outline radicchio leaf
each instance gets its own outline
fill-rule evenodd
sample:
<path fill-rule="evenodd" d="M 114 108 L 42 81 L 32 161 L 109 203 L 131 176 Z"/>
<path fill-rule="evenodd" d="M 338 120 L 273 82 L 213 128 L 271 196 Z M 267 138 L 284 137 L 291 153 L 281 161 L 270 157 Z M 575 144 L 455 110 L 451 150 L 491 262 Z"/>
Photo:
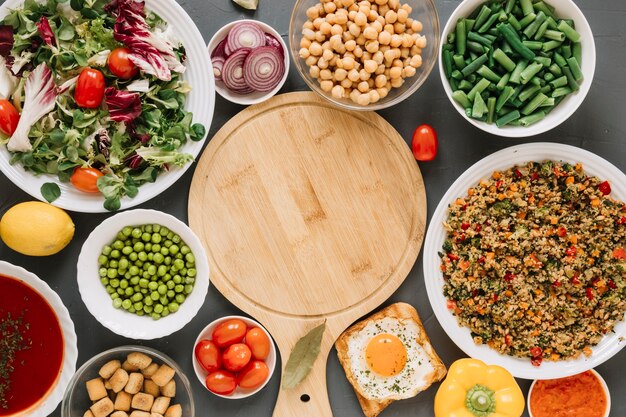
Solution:
<path fill-rule="evenodd" d="M 134 153 L 126 157 L 124 161 L 127 166 L 133 170 L 139 168 L 144 161 L 143 158 L 136 153 Z"/>
<path fill-rule="evenodd" d="M 95 139 L 99 153 L 103 155 L 108 161 L 110 153 L 109 147 L 110 149 L 111 142 L 110 138 L 106 129 L 99 129 L 95 135 Z"/>
<path fill-rule="evenodd" d="M 140 94 L 131 92 L 118 90 L 113 87 L 107 87 L 105 91 L 105 100 L 108 107 L 111 120 L 118 122 L 131 122 L 140 115 L 142 110 L 141 107 Z"/>
<path fill-rule="evenodd" d="M 46 16 L 42 16 L 40 20 L 36 24 L 40 36 L 47 45 L 51 46 L 56 48 L 56 39 L 48 20 Z"/>
<path fill-rule="evenodd" d="M 128 126 L 127 131 L 130 137 L 135 139 L 143 144 L 147 144 L 150 140 L 151 139 L 151 135 L 147 133 L 141 133 L 137 132 L 136 124 L 132 123 Z"/>
<path fill-rule="evenodd" d="M 153 34 L 145 20 L 144 4 L 143 0 L 113 0 L 104 9 L 116 18 L 114 29 L 114 39 L 125 44 L 130 51 L 128 57 L 139 69 L 148 74 L 154 75 L 158 78 L 165 81 L 171 80 L 171 71 L 182 73 L 186 70 L 174 51 L 175 46 L 164 37 Z"/>
<path fill-rule="evenodd" d="M 13 63 L 13 58 L 11 54 L 14 42 L 13 27 L 9 25 L 0 25 L 0 55 L 4 58 L 6 62 L 6 66 L 10 69 Z"/>
<path fill-rule="evenodd" d="M 7 145 L 8 150 L 12 152 L 25 152 L 32 149 L 32 145 L 29 140 L 28 134 L 32 126 L 39 120 L 54 109 L 57 91 L 52 72 L 44 63 L 40 63 L 30 74 L 25 84 L 25 98 L 23 108 L 19 122 Z"/>

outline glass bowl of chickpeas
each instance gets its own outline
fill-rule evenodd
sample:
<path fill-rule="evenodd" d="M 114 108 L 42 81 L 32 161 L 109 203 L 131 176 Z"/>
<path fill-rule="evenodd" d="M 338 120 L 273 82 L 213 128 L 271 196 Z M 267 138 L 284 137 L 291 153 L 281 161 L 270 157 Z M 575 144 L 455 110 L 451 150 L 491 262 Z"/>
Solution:
<path fill-rule="evenodd" d="M 402 101 L 419 89 L 431 72 L 437 59 L 440 40 L 440 31 L 438 14 L 433 0 L 297 0 L 291 16 L 289 35 L 290 50 L 299 73 L 312 90 L 339 106 L 353 110 L 378 110 L 392 106 Z"/>

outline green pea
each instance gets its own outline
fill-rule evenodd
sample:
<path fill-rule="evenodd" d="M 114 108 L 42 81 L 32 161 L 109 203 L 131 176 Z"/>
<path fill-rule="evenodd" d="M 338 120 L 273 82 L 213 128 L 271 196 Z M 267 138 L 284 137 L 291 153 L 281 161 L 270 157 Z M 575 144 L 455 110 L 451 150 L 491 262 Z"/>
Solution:
<path fill-rule="evenodd" d="M 157 270 L 156 266 L 152 265 L 150 265 L 147 270 L 147 273 L 148 271 L 149 275 L 154 276 L 156 274 Z"/>
<path fill-rule="evenodd" d="M 195 280 L 195 279 L 190 277 L 186 277 L 185 280 L 185 284 L 194 284 Z"/>
<path fill-rule="evenodd" d="M 170 232 L 171 231 L 167 228 L 163 226 L 161 226 L 159 231 L 158 231 L 161 236 L 167 236 Z"/>
<path fill-rule="evenodd" d="M 170 313 L 169 307 L 165 306 L 162 311 L 161 316 L 164 317 L 168 316 Z"/>
<path fill-rule="evenodd" d="M 164 276 L 163 277 L 163 281 L 166 282 L 172 279 L 172 276 L 168 273 Z"/>
<path fill-rule="evenodd" d="M 146 305 L 143 306 L 143 311 L 148 314 L 152 313 L 153 311 L 153 307 Z"/>
<path fill-rule="evenodd" d="M 139 286 L 142 288 L 148 288 L 149 284 L 149 280 L 145 279 L 146 278 L 141 278 L 139 281 Z"/>
<path fill-rule="evenodd" d="M 109 256 L 112 250 L 112 249 L 109 245 L 105 245 L 102 251 L 102 254 L 106 256 Z"/>
<path fill-rule="evenodd" d="M 159 320 L 161 317 L 161 315 L 153 312 L 151 315 L 151 316 L 153 319 L 154 320 Z"/>
<path fill-rule="evenodd" d="M 157 272 L 158 276 L 163 277 L 167 272 L 167 267 L 164 265 L 160 265 L 158 268 Z"/>
<path fill-rule="evenodd" d="M 164 308 L 165 307 L 161 304 L 156 304 L 153 309 L 154 312 L 158 314 L 161 314 L 163 312 Z"/>
<path fill-rule="evenodd" d="M 180 236 L 176 234 L 174 234 L 171 239 L 174 243 L 179 244 L 177 243 L 181 243 L 182 240 Z"/>
<path fill-rule="evenodd" d="M 153 224 L 152 227 L 152 232 L 157 233 L 161 230 L 162 226 L 158 224 Z"/>
<path fill-rule="evenodd" d="M 122 302 L 122 307 L 127 310 L 132 306 L 132 304 L 131 300 L 127 299 Z"/>
<path fill-rule="evenodd" d="M 129 263 L 127 259 L 123 258 L 119 261 L 118 268 L 124 270 L 128 269 L 129 265 Z"/>
<path fill-rule="evenodd" d="M 160 295 L 162 295 L 166 294 L 167 290 L 167 286 L 162 284 L 158 286 L 157 290 Z"/>
<path fill-rule="evenodd" d="M 176 259 L 174 262 L 174 269 L 175 267 L 178 271 L 179 270 L 183 269 L 185 265 L 184 266 L 184 261 L 183 261 L 180 259 Z"/>
<path fill-rule="evenodd" d="M 118 287 L 115 291 L 116 291 L 116 295 L 117 294 L 120 296 L 125 296 L 126 294 L 125 295 L 125 290 Z"/>
<path fill-rule="evenodd" d="M 184 290 L 185 294 L 190 295 L 193 290 L 193 285 L 191 285 L 187 284 L 189 285 L 185 285 Z"/>
<path fill-rule="evenodd" d="M 140 278 L 137 276 L 132 276 L 129 281 L 129 283 L 135 287 L 139 288 L 139 284 Z"/>
<path fill-rule="evenodd" d="M 136 312 L 136 311 L 132 305 L 131 306 L 128 310 L 129 313 L 135 314 Z"/>
<path fill-rule="evenodd" d="M 134 293 L 131 298 L 132 301 L 135 302 L 142 301 L 143 299 L 143 295 L 140 293 Z"/>
<path fill-rule="evenodd" d="M 168 249 L 169 249 L 169 253 L 172 255 L 177 255 L 175 254 L 179 253 L 179 248 L 176 244 L 172 244 Z"/>
<path fill-rule="evenodd" d="M 173 280 L 169 280 L 171 281 L 167 281 L 165 285 L 166 285 L 169 290 L 170 288 L 170 290 L 174 288 L 176 284 Z"/>
<path fill-rule="evenodd" d="M 111 294 L 110 295 L 113 300 L 118 299 L 120 299 L 120 295 L 116 292 Z"/>
<path fill-rule="evenodd" d="M 141 242 L 136 242 L 133 246 L 133 250 L 138 253 L 143 251 L 144 249 L 144 244 Z"/>
<path fill-rule="evenodd" d="M 185 303 L 184 302 L 186 298 L 184 294 L 177 294 L 175 297 L 176 302 L 179 304 Z"/>
<path fill-rule="evenodd" d="M 189 247 L 185 245 L 183 245 L 180 250 L 183 255 L 189 254 L 191 251 Z"/>
<path fill-rule="evenodd" d="M 123 301 L 119 298 L 117 298 L 113 300 L 113 307 L 117 309 L 121 308 L 123 303 Z"/>
<path fill-rule="evenodd" d="M 129 268 L 129 273 L 134 276 L 138 275 L 140 271 L 138 267 L 135 265 L 131 265 Z"/>
<path fill-rule="evenodd" d="M 134 293 L 134 289 L 130 287 L 127 287 L 124 291 L 125 295 L 129 297 L 133 295 Z"/>
<path fill-rule="evenodd" d="M 187 276 L 191 277 L 195 277 L 197 272 L 195 268 L 189 268 L 187 271 Z"/>
<path fill-rule="evenodd" d="M 161 242 L 162 235 L 161 237 L 161 235 L 157 233 L 153 233 L 152 235 L 151 242 L 155 244 L 157 244 Z"/>
<path fill-rule="evenodd" d="M 182 280 L 182 277 L 179 275 L 177 275 L 173 277 L 173 282 L 176 284 L 181 284 Z"/>
<path fill-rule="evenodd" d="M 129 254 L 133 252 L 133 247 L 129 246 L 125 246 L 122 250 L 122 254 L 127 255 L 125 256 L 131 255 Z"/>
<path fill-rule="evenodd" d="M 160 256 L 161 245 L 157 243 L 154 243 L 151 248 L 151 252 L 152 252 L 156 254 L 157 252 Z"/>
<path fill-rule="evenodd" d="M 151 252 L 149 252 L 148 255 L 148 259 L 149 261 L 153 261 L 154 257 L 154 254 Z"/>
<path fill-rule="evenodd" d="M 152 243 L 149 242 L 144 245 L 144 249 L 147 253 L 151 252 L 152 248 Z"/>
<path fill-rule="evenodd" d="M 173 242 L 170 240 L 168 239 L 164 241 L 163 246 L 168 249 L 172 246 Z"/>
<path fill-rule="evenodd" d="M 141 237 L 142 241 L 147 242 L 149 242 L 151 238 L 151 234 L 146 232 L 144 232 Z"/>
<path fill-rule="evenodd" d="M 99 276 L 102 277 L 106 277 L 107 273 L 107 268 L 100 268 L 99 271 Z"/>
<path fill-rule="evenodd" d="M 170 312 L 174 313 L 178 311 L 180 306 L 179 305 L 179 304 L 173 302 L 169 304 L 168 307 L 170 311 Z"/>
<path fill-rule="evenodd" d="M 153 255 L 153 259 L 156 264 L 160 264 L 163 263 L 164 259 L 165 259 L 163 255 L 160 253 L 156 253 Z"/>
<path fill-rule="evenodd" d="M 166 256 L 163 263 L 166 265 L 170 266 L 172 262 L 172 260 L 170 256 Z"/>
<path fill-rule="evenodd" d="M 138 259 L 138 254 L 135 252 L 131 252 L 128 256 L 129 260 L 133 262 L 136 262 Z"/>
<path fill-rule="evenodd" d="M 168 299 L 174 299 L 175 295 L 176 294 L 174 290 L 171 290 L 167 291 L 166 295 Z"/>
<path fill-rule="evenodd" d="M 145 311 L 144 313 L 143 309 L 139 310 L 134 313 L 139 316 L 143 316 L 145 315 Z"/>
<path fill-rule="evenodd" d="M 117 288 L 119 285 L 119 280 L 117 279 L 115 279 L 117 275 L 117 271 L 115 270 L 109 269 L 107 274 L 110 279 L 111 277 L 110 284 L 111 286 L 115 288 Z M 110 276 L 113 275 L 115 276 Z"/>
<path fill-rule="evenodd" d="M 161 304 L 166 305 L 167 305 L 169 301 L 167 297 L 165 296 L 166 295 L 162 296 L 159 300 Z"/>
<path fill-rule="evenodd" d="M 115 240 L 112 245 L 113 249 L 120 250 L 124 247 L 124 245 L 123 241 L 119 240 Z"/>
<path fill-rule="evenodd" d="M 107 293 L 111 294 L 115 292 L 115 289 L 113 288 L 109 285 L 107 285 L 106 288 Z"/>
<path fill-rule="evenodd" d="M 145 305 L 150 306 L 152 306 L 154 302 L 154 301 L 149 295 L 148 297 L 144 297 L 143 301 Z"/>
<path fill-rule="evenodd" d="M 143 303 L 139 302 L 137 302 L 133 304 L 133 308 L 134 307 L 136 311 L 139 311 L 143 309 Z"/>
<path fill-rule="evenodd" d="M 180 273 L 182 276 L 186 276 L 187 274 L 187 268 L 182 268 L 180 271 Z"/>
<path fill-rule="evenodd" d="M 155 301 L 159 300 L 160 296 L 160 294 L 158 292 L 154 291 L 155 292 L 151 292 L 150 297 L 153 301 Z"/>
<path fill-rule="evenodd" d="M 128 281 L 126 279 L 122 279 L 119 284 L 119 287 L 123 289 L 127 288 L 128 286 Z"/>
<path fill-rule="evenodd" d="M 184 290 L 184 286 L 179 284 L 175 286 L 174 291 L 177 293 L 182 293 Z"/>
<path fill-rule="evenodd" d="M 115 249 L 111 251 L 110 256 L 110 257 L 115 259 L 120 258 L 121 255 L 119 250 Z"/>
<path fill-rule="evenodd" d="M 167 239 L 172 240 L 174 235 L 174 234 L 171 230 L 169 232 L 168 230 L 167 236 L 166 234 Z"/>
<path fill-rule="evenodd" d="M 133 238 L 137 239 L 141 238 L 142 234 L 142 232 L 140 228 L 133 228 L 132 232 L 131 234 Z"/>
<path fill-rule="evenodd" d="M 109 268 L 116 268 L 114 269 L 118 268 L 118 261 L 114 260 L 111 260 L 109 263 Z"/>
<path fill-rule="evenodd" d="M 105 277 L 101 278 L 101 283 L 106 286 L 107 285 L 109 284 L 109 279 Z"/>
<path fill-rule="evenodd" d="M 107 256 L 103 255 L 101 255 L 98 257 L 98 261 L 99 265 L 104 266 L 108 263 L 108 260 Z"/>
<path fill-rule="evenodd" d="M 181 260 L 183 259 L 183 255 L 181 253 L 177 253 L 175 256 L 175 259 L 181 259 Z"/>
<path fill-rule="evenodd" d="M 146 294 L 148 293 L 148 289 L 144 288 L 143 287 L 140 291 L 141 293 L 145 295 Z"/>
<path fill-rule="evenodd" d="M 195 263 L 195 258 L 193 254 L 191 253 L 187 253 L 185 256 L 186 261 L 190 263 Z"/>

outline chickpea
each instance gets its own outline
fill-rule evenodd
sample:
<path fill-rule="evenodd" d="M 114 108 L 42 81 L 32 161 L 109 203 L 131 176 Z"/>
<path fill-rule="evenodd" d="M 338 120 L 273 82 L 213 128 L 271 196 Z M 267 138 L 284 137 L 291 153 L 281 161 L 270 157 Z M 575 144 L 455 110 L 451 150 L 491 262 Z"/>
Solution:
<path fill-rule="evenodd" d="M 397 12 L 397 18 L 398 22 L 403 23 L 407 21 L 408 17 L 408 13 L 406 9 L 404 8 L 400 8 Z"/>
<path fill-rule="evenodd" d="M 358 97 L 362 94 L 357 90 L 359 89 L 355 89 L 353 90 L 352 90 L 349 96 L 353 102 L 358 103 Z"/>
<path fill-rule="evenodd" d="M 364 68 L 368 73 L 372 73 L 375 72 L 378 67 L 378 65 L 376 62 L 376 61 L 369 59 L 371 60 L 365 60 L 364 63 Z"/>
<path fill-rule="evenodd" d="M 345 46 L 346 50 L 350 51 L 354 51 L 354 50 L 356 47 L 356 41 L 354 40 L 349 40 L 345 42 Z"/>
<path fill-rule="evenodd" d="M 378 12 L 375 10 L 371 10 L 368 15 L 368 19 L 371 23 L 372 22 L 376 21 L 379 16 Z"/>
<path fill-rule="evenodd" d="M 306 48 L 308 49 L 311 45 L 311 40 L 308 39 L 303 37 L 301 40 L 300 45 L 301 48 Z"/>
<path fill-rule="evenodd" d="M 341 35 L 344 31 L 342 26 L 338 24 L 333 24 L 330 31 L 331 35 L 332 36 L 337 35 Z"/>
<path fill-rule="evenodd" d="M 366 62 L 364 61 L 371 60 L 372 56 L 372 54 L 368 52 L 364 52 L 362 58 L 361 56 L 361 61 Z"/>
<path fill-rule="evenodd" d="M 322 48 L 321 44 L 317 42 L 312 42 L 310 48 L 309 46 L 309 51 L 311 55 L 316 56 L 321 56 L 323 51 Z"/>
<path fill-rule="evenodd" d="M 378 12 L 380 16 L 385 16 L 388 11 L 390 10 L 388 5 L 386 4 L 379 6 Z"/>
<path fill-rule="evenodd" d="M 359 76 L 362 81 L 365 81 L 371 78 L 371 73 L 367 72 L 365 69 L 361 69 L 359 72 Z"/>
<path fill-rule="evenodd" d="M 395 48 L 399 47 L 402 43 L 402 39 L 400 35 L 396 34 L 392 34 L 390 44 L 391 47 Z"/>
<path fill-rule="evenodd" d="M 336 85 L 332 88 L 331 93 L 331 95 L 335 98 L 343 98 L 345 93 L 344 89 L 345 88 L 340 85 Z"/>
<path fill-rule="evenodd" d="M 308 58 L 310 55 L 310 53 L 308 49 L 306 48 L 301 48 L 299 51 L 299 56 L 304 59 Z"/>
<path fill-rule="evenodd" d="M 373 53 L 377 52 L 379 48 L 379 44 L 378 41 L 368 41 L 367 43 L 366 41 L 365 47 L 368 52 Z"/>
<path fill-rule="evenodd" d="M 315 41 L 319 42 L 320 44 L 324 42 L 326 40 L 326 36 L 325 35 L 320 32 L 322 31 L 318 31 L 316 32 L 315 33 Z"/>
<path fill-rule="evenodd" d="M 336 24 L 343 25 L 345 25 L 348 21 L 348 16 L 345 14 L 335 14 L 335 20 Z M 342 10 L 344 9 L 339 9 Z"/>
<path fill-rule="evenodd" d="M 410 49 L 408 48 L 401 48 L 401 58 L 407 58 L 409 57 Z"/>
<path fill-rule="evenodd" d="M 342 0 L 343 7 L 349 7 L 353 5 L 354 4 L 354 0 Z"/>
<path fill-rule="evenodd" d="M 383 74 L 386 68 L 387 67 L 383 64 L 380 64 L 377 68 L 374 74 L 376 75 Z"/>
<path fill-rule="evenodd" d="M 350 40 L 354 40 L 355 38 L 349 31 L 345 31 L 344 33 L 343 31 L 342 38 L 344 42 L 346 42 Z"/>
<path fill-rule="evenodd" d="M 363 34 L 365 38 L 370 40 L 377 39 L 378 37 L 378 33 L 375 28 L 374 28 L 370 26 L 368 27 L 367 27 L 363 30 Z"/>
<path fill-rule="evenodd" d="M 313 22 L 309 20 L 303 24 L 303 29 L 308 29 L 312 30 L 314 29 Z"/>
<path fill-rule="evenodd" d="M 334 55 L 331 49 L 323 49 L 322 57 L 325 61 L 329 62 L 333 57 Z"/>
<path fill-rule="evenodd" d="M 364 93 L 370 90 L 370 88 L 367 82 L 368 81 L 363 81 L 359 83 L 357 89 L 362 93 Z"/>
<path fill-rule="evenodd" d="M 421 54 L 421 49 L 414 45 L 414 46 L 410 48 L 410 56 L 417 55 Z"/>
<path fill-rule="evenodd" d="M 346 78 L 340 82 L 341 86 L 347 89 L 347 88 L 351 88 L 353 82 Z"/>
<path fill-rule="evenodd" d="M 370 78 L 367 80 L 368 86 L 370 89 L 374 88 L 374 79 Z"/>
<path fill-rule="evenodd" d="M 367 20 L 367 16 L 368 16 L 370 11 L 370 7 L 365 5 L 361 5 L 363 6 L 359 6 L 359 13 L 362 13 L 366 18 L 366 22 Z M 366 23 L 365 21 L 364 25 Z"/>
<path fill-rule="evenodd" d="M 384 31 L 388 32 L 391 35 L 395 34 L 394 33 L 394 29 L 392 24 L 385 24 L 384 27 Z"/>
<path fill-rule="evenodd" d="M 393 10 L 389 10 L 385 15 L 385 21 L 389 24 L 394 24 L 397 20 L 397 13 Z"/>
<path fill-rule="evenodd" d="M 356 43 L 359 45 L 364 45 L 366 41 L 367 40 L 363 34 L 360 34 L 356 39 Z"/>
<path fill-rule="evenodd" d="M 359 105 L 366 106 L 369 104 L 370 104 L 370 98 L 369 94 L 360 94 L 357 99 L 357 102 Z"/>
<path fill-rule="evenodd" d="M 422 59 L 421 55 L 414 55 L 411 59 L 410 63 L 411 67 L 416 68 L 420 68 L 422 65 Z"/>
<path fill-rule="evenodd" d="M 311 40 L 311 41 L 315 39 L 315 31 L 314 31 L 311 29 L 303 29 L 302 33 L 305 39 Z"/>
<path fill-rule="evenodd" d="M 387 31 L 383 31 L 379 34 L 378 39 L 379 44 L 384 45 L 388 45 L 390 44 L 392 35 L 388 32 Z"/>
<path fill-rule="evenodd" d="M 348 9 L 349 11 L 353 11 L 358 12 L 358 6 L 355 4 L 351 5 Z"/>
<path fill-rule="evenodd" d="M 427 40 L 425 36 L 420 36 L 420 38 L 416 40 L 415 45 L 420 48 L 422 49 L 426 48 L 427 44 Z"/>
<path fill-rule="evenodd" d="M 314 65 L 311 65 L 309 69 L 309 73 L 311 77 L 316 79 L 319 78 L 320 73 L 320 69 L 318 66 Z"/>
<path fill-rule="evenodd" d="M 376 63 L 378 65 L 382 64 L 384 60 L 384 57 L 383 52 L 379 51 L 378 51 L 372 55 L 372 61 L 373 59 Z"/>
<path fill-rule="evenodd" d="M 399 1 L 401 0 L 389 0 L 388 3 L 389 7 L 394 10 L 397 10 L 399 7 Z"/>
<path fill-rule="evenodd" d="M 410 66 L 406 66 L 403 70 L 403 77 L 407 78 L 408 77 L 413 77 L 416 73 L 416 69 L 413 67 L 409 65 Z"/>
<path fill-rule="evenodd" d="M 367 18 L 366 14 L 360 11 L 356 14 L 356 15 L 354 19 L 354 23 L 362 27 L 363 25 L 364 27 L 367 22 Z"/>
<path fill-rule="evenodd" d="M 337 8 L 335 4 L 336 3 L 330 2 L 324 4 L 324 11 L 327 13 L 333 13 L 336 9 Z"/>
<path fill-rule="evenodd" d="M 354 55 L 357 59 L 358 58 L 362 57 L 363 53 L 362 47 L 358 46 L 354 49 Z"/>
<path fill-rule="evenodd" d="M 329 80 L 324 80 L 319 82 L 321 89 L 325 92 L 329 92 L 332 90 L 333 86 L 333 82 Z"/>
<path fill-rule="evenodd" d="M 328 64 L 327 60 L 322 57 L 318 59 L 317 65 L 320 69 L 324 69 L 328 68 Z"/>
<path fill-rule="evenodd" d="M 395 66 L 390 69 L 389 75 L 392 81 L 393 80 L 399 78 L 401 78 L 402 74 L 402 67 L 400 66 Z"/>
<path fill-rule="evenodd" d="M 320 26 L 319 30 L 323 35 L 327 35 L 330 34 L 331 29 L 331 25 L 326 21 L 324 21 Z"/>
<path fill-rule="evenodd" d="M 375 0 L 375 3 L 380 6 L 385 5 L 387 4 L 388 0 Z"/>
<path fill-rule="evenodd" d="M 354 21 L 357 13 L 357 11 L 349 11 L 348 14 L 348 18 L 350 21 Z"/>
<path fill-rule="evenodd" d="M 358 24 L 354 23 L 351 23 L 349 27 L 349 32 L 352 36 L 357 37 L 361 34 L 361 29 Z"/>
<path fill-rule="evenodd" d="M 313 20 L 313 24 L 315 29 L 319 29 L 321 25 L 321 24 L 325 22 L 325 19 L 321 18 L 317 17 L 319 18 L 317 18 Z"/>
<path fill-rule="evenodd" d="M 348 73 L 345 69 L 341 68 L 337 69 L 336 68 L 334 75 L 335 76 L 335 80 L 340 81 L 344 81 L 342 80 L 346 79 Z"/>
<path fill-rule="evenodd" d="M 388 89 L 384 87 L 380 88 L 377 88 L 376 91 L 378 92 L 380 99 L 384 99 L 388 94 Z"/>
<path fill-rule="evenodd" d="M 407 13 L 407 15 L 411 13 L 412 11 L 412 7 L 407 3 L 406 3 L 401 6 L 401 9 L 405 10 Z"/>
<path fill-rule="evenodd" d="M 350 81 L 355 82 L 359 80 L 360 79 L 360 75 L 358 70 L 355 69 L 351 69 L 348 73 L 348 75 L 347 76 Z"/>
<path fill-rule="evenodd" d="M 394 23 L 394 31 L 399 35 L 404 33 L 406 28 L 404 24 L 399 22 L 395 22 L 397 23 Z"/>
<path fill-rule="evenodd" d="M 308 66 L 316 65 L 318 60 L 318 58 L 312 55 L 307 58 L 306 58 L 305 62 L 307 65 Z"/>
<path fill-rule="evenodd" d="M 328 69 L 322 69 L 320 72 L 320 78 L 324 80 L 332 80 L 333 76 L 333 73 Z"/>
<path fill-rule="evenodd" d="M 311 7 L 307 9 L 306 14 L 308 18 L 312 20 L 317 18 L 318 16 L 319 18 L 319 12 L 317 8 L 315 7 Z"/>
<path fill-rule="evenodd" d="M 395 88 L 398 88 L 402 86 L 404 82 L 404 79 L 400 77 L 401 78 L 396 78 L 391 80 L 391 86 Z"/>
<path fill-rule="evenodd" d="M 379 21 L 376 21 L 372 22 L 370 27 L 374 28 L 376 31 L 376 37 L 378 37 L 378 33 L 382 32 L 383 28 L 383 26 Z"/>
<path fill-rule="evenodd" d="M 349 70 L 353 69 L 355 64 L 355 60 L 353 58 L 349 57 L 344 57 L 342 60 L 343 68 L 349 71 Z"/>
<path fill-rule="evenodd" d="M 380 96 L 378 92 L 375 90 L 371 90 L 369 93 L 370 103 L 375 103 L 379 101 L 380 100 Z"/>
<path fill-rule="evenodd" d="M 326 22 L 332 25 L 336 24 L 336 16 L 334 13 L 330 13 L 326 15 Z"/>

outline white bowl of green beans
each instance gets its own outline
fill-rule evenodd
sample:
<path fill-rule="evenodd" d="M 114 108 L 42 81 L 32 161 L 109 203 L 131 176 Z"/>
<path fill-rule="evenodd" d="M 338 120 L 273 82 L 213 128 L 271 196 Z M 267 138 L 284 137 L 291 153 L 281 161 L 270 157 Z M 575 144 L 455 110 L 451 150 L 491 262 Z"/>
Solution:
<path fill-rule="evenodd" d="M 77 264 L 77 278 L 80 294 L 88 310 L 102 325 L 115 333 L 128 338 L 148 340 L 167 336 L 182 328 L 195 317 L 203 304 L 209 287 L 209 265 L 201 242 L 187 225 L 169 214 L 153 210 L 136 209 L 119 213 L 105 220 L 93 230 L 83 245 Z"/>
<path fill-rule="evenodd" d="M 593 34 L 583 14 L 572 0 L 465 0 L 453 12 L 444 29 L 439 54 L 439 66 L 441 79 L 448 98 L 459 113 L 473 125 L 491 134 L 506 137 L 528 137 L 548 131 L 568 119 L 579 107 L 590 89 L 595 71 L 596 55 Z"/>

